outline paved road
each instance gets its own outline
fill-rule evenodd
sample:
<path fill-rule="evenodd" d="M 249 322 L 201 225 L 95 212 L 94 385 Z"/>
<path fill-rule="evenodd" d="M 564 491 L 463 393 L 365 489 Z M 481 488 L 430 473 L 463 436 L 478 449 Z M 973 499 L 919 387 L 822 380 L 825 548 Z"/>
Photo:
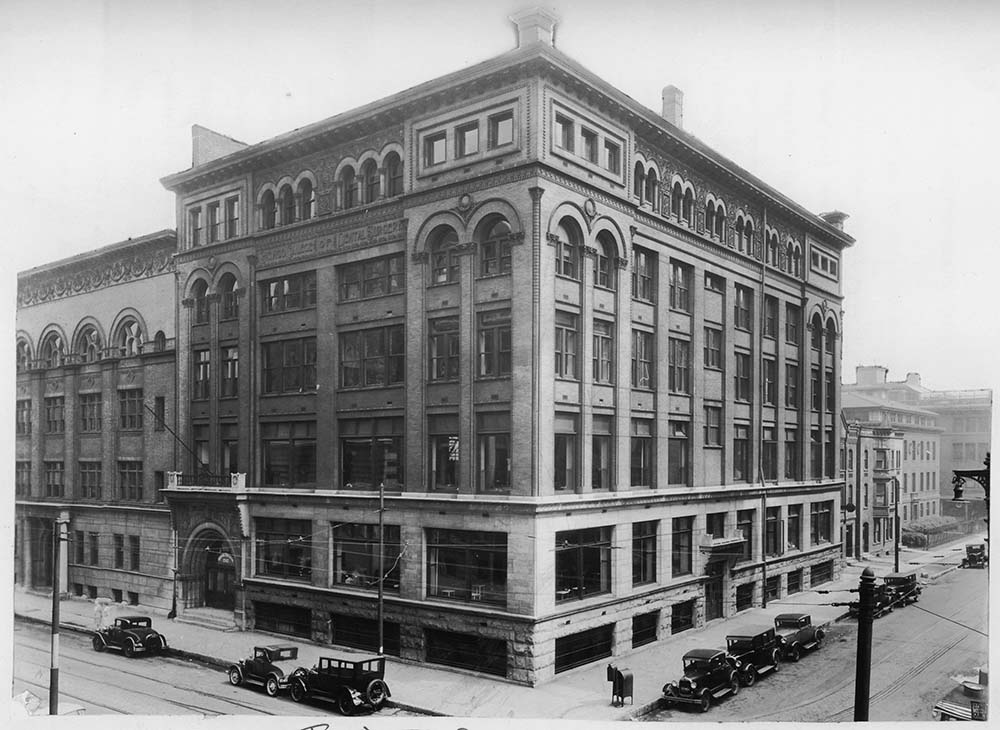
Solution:
<path fill-rule="evenodd" d="M 959 570 L 947 574 L 925 588 L 919 602 L 894 611 L 874 622 L 869 720 L 876 721 L 931 720 L 930 708 L 955 685 L 955 679 L 974 677 L 971 670 L 987 662 L 989 640 L 979 632 L 987 631 L 987 572 L 982 570 Z M 798 664 L 784 663 L 777 674 L 762 678 L 754 687 L 742 689 L 737 696 L 723 699 L 706 714 L 689 708 L 663 709 L 641 719 L 649 721 L 664 720 L 679 721 L 849 721 L 853 720 L 857 623 L 851 619 L 832 626 L 821 650 L 806 655 Z"/>
<path fill-rule="evenodd" d="M 224 672 L 195 663 L 166 657 L 128 659 L 116 652 L 98 653 L 93 651 L 88 637 L 74 632 L 63 632 L 60 636 L 60 701 L 84 706 L 86 714 L 197 715 L 244 715 L 251 714 L 338 717 L 337 709 L 320 701 L 296 704 L 286 697 L 270 698 L 259 687 L 234 687 L 229 684 Z M 13 695 L 28 690 L 42 699 L 42 707 L 48 708 L 49 652 L 50 633 L 45 626 L 14 622 Z M 413 714 L 385 707 L 378 716 Z"/>

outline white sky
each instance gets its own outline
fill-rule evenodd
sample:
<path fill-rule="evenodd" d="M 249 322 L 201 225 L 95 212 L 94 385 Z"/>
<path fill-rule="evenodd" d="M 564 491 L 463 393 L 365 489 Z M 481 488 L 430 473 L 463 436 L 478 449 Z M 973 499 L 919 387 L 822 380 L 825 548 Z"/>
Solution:
<path fill-rule="evenodd" d="M 889 367 L 891 380 L 917 370 L 932 388 L 996 387 L 998 326 L 993 304 L 996 193 L 1000 4 L 985 1 L 827 2 L 792 1 L 559 0 L 547 4 L 561 17 L 556 46 L 643 104 L 659 112 L 661 87 L 673 83 L 685 91 L 685 129 L 815 213 L 837 208 L 850 214 L 845 229 L 859 242 L 845 254 L 845 381 L 852 382 L 854 365 L 878 363 Z M 2 285 L 13 315 L 14 271 L 175 225 L 173 199 L 158 179 L 190 166 L 190 126 L 196 122 L 251 144 L 377 99 L 514 48 L 515 34 L 506 16 L 530 2 L 345 0 L 145 0 L 6 0 L 0 4 L 0 165 L 0 207 L 6 257 Z"/>

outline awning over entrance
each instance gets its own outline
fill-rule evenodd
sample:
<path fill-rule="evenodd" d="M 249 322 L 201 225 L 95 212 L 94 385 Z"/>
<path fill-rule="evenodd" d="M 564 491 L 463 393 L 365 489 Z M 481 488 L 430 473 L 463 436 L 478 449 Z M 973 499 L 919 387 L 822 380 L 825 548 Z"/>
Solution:
<path fill-rule="evenodd" d="M 735 558 L 742 556 L 744 549 L 744 539 L 741 533 L 737 532 L 736 534 L 719 537 L 705 535 L 699 545 L 700 553 L 707 555 L 708 561 Z"/>

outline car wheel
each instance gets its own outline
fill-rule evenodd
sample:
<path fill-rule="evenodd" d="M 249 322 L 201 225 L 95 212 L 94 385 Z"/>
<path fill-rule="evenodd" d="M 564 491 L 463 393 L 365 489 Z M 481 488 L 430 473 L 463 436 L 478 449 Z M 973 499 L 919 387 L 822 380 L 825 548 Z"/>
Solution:
<path fill-rule="evenodd" d="M 345 686 L 340 692 L 338 696 L 338 709 L 342 715 L 348 716 L 353 714 L 354 706 L 350 691 Z"/>
<path fill-rule="evenodd" d="M 774 672 L 778 672 L 780 668 L 781 656 L 781 652 L 776 648 L 772 653 L 772 663 L 774 667 Z"/>
<path fill-rule="evenodd" d="M 734 673 L 730 680 L 730 688 L 732 696 L 736 696 L 738 694 L 740 687 L 740 681 L 738 676 Z"/>
<path fill-rule="evenodd" d="M 380 679 L 374 679 L 369 682 L 365 692 L 365 696 L 368 703 L 373 706 L 376 710 L 380 708 L 385 701 L 388 695 L 388 689 L 386 683 Z"/>
<path fill-rule="evenodd" d="M 745 671 L 743 677 L 743 686 L 750 687 L 756 682 L 758 674 L 756 668 L 752 666 L 748 666 Z"/>
<path fill-rule="evenodd" d="M 814 647 L 817 649 L 821 648 L 823 640 L 825 636 L 825 632 L 821 629 L 817 629 L 815 633 L 815 642 L 816 646 Z"/>
<path fill-rule="evenodd" d="M 164 647 L 164 643 L 159 636 L 152 636 L 146 640 L 146 648 L 149 653 L 154 655 L 161 653 Z"/>
<path fill-rule="evenodd" d="M 707 712 L 711 705 L 711 696 L 707 690 L 703 690 L 699 698 L 699 708 L 701 712 Z"/>
<path fill-rule="evenodd" d="M 228 672 L 228 677 L 231 685 L 236 686 L 240 686 L 243 682 L 243 678 L 241 670 L 237 667 L 231 667 Z"/>
<path fill-rule="evenodd" d="M 92 644 L 93 648 L 96 652 L 104 652 L 106 648 L 106 645 L 102 637 L 98 634 L 93 636 L 92 640 Z"/>
<path fill-rule="evenodd" d="M 788 658 L 793 662 L 798 662 L 801 656 L 801 650 L 798 644 L 794 644 L 788 651 Z"/>
<path fill-rule="evenodd" d="M 289 687 L 290 698 L 295 702 L 301 702 L 307 697 L 307 690 L 304 681 L 298 678 L 291 680 Z"/>
<path fill-rule="evenodd" d="M 265 691 L 268 696 L 273 697 L 277 696 L 280 690 L 280 686 L 277 677 L 273 675 L 267 677 L 265 684 Z"/>
<path fill-rule="evenodd" d="M 123 652 L 126 657 L 131 658 L 135 657 L 136 653 L 136 648 L 135 643 L 127 639 L 123 646 Z"/>

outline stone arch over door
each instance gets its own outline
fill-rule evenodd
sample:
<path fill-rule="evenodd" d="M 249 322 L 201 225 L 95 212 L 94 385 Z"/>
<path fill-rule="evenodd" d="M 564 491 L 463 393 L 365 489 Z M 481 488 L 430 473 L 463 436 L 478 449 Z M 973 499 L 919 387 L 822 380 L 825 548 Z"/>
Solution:
<path fill-rule="evenodd" d="M 206 523 L 194 529 L 185 546 L 182 558 L 182 600 L 185 608 L 206 607 L 228 610 L 234 610 L 236 606 L 236 592 L 240 577 L 240 560 L 239 543 L 230 539 L 221 527 L 212 523 Z"/>

